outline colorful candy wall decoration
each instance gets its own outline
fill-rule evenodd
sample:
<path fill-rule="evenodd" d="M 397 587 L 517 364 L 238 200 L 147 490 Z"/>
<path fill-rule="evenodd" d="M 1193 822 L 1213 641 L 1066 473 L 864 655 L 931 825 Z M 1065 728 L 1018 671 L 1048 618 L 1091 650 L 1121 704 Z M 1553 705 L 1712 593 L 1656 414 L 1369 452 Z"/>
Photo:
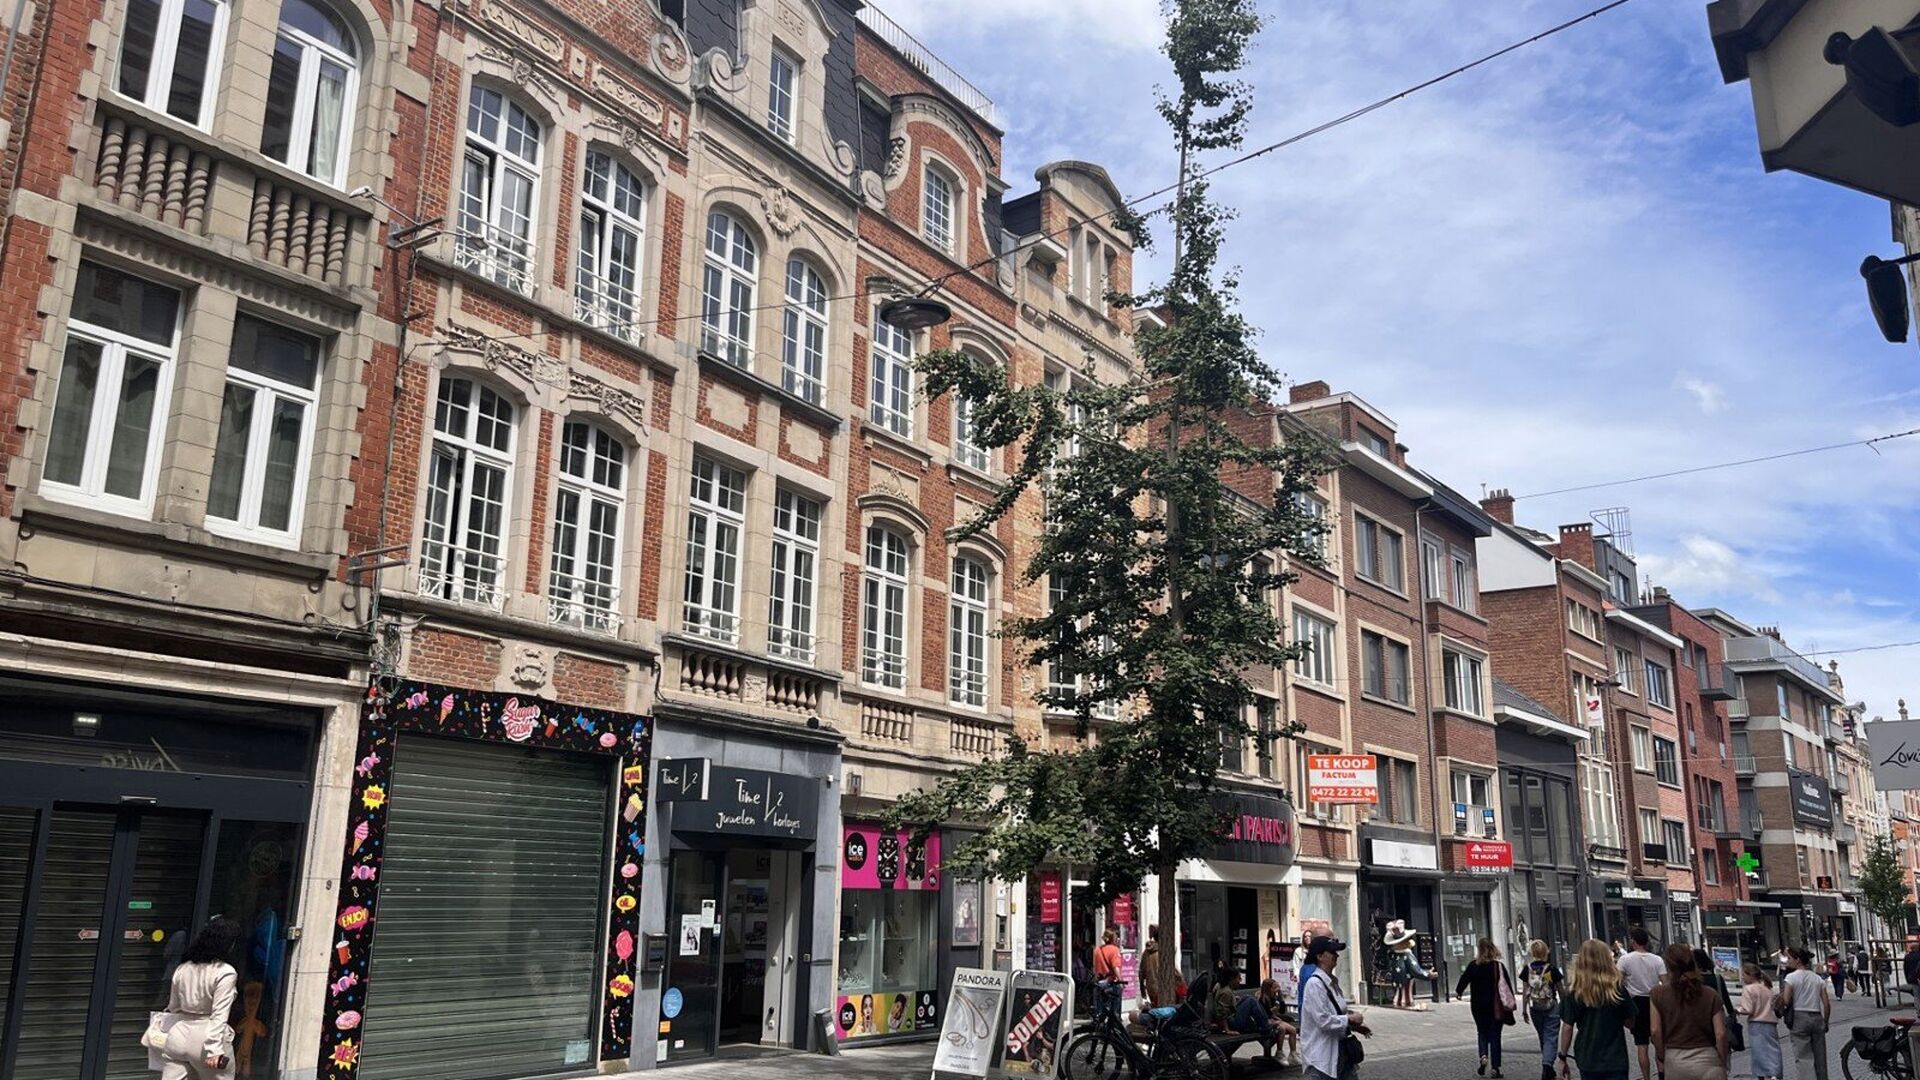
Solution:
<path fill-rule="evenodd" d="M 378 885 L 391 788 L 395 736 L 410 732 L 612 756 L 621 759 L 617 797 L 620 810 L 606 934 L 600 1060 L 623 1060 L 631 1054 L 640 865 L 644 855 L 644 811 L 652 729 L 647 717 L 567 705 L 523 695 L 511 696 L 403 681 L 388 694 L 371 687 L 363 707 L 341 879 L 320 1055 L 319 1075 L 326 1080 L 355 1080 L 361 1048 L 358 1036 L 367 997 L 368 963 L 378 924 Z"/>

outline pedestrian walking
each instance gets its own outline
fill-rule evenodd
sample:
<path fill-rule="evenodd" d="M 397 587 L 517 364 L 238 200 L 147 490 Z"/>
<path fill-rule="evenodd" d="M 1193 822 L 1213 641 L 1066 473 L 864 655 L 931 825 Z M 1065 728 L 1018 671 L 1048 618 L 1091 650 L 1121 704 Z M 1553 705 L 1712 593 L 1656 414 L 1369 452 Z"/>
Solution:
<path fill-rule="evenodd" d="M 192 938 L 171 978 L 170 998 L 166 1011 L 155 1015 L 142 1041 L 159 1057 L 161 1080 L 234 1080 L 233 1032 L 229 1022 L 236 998 L 238 975 L 231 962 L 240 938 L 239 926 L 226 918 L 215 916 Z"/>
<path fill-rule="evenodd" d="M 1774 1010 L 1776 994 L 1772 979 L 1755 963 L 1747 963 L 1742 966 L 1743 989 L 1736 1010 L 1746 1017 L 1746 1039 L 1753 1080 L 1781 1080 L 1783 1074 L 1778 1034 L 1778 1017 Z"/>
<path fill-rule="evenodd" d="M 1828 983 L 1813 968 L 1813 955 L 1803 948 L 1790 950 L 1790 971 L 1782 987 L 1784 1002 L 1776 1004 L 1776 1011 L 1785 1008 L 1790 1040 L 1793 1046 L 1796 1065 L 1796 1080 L 1828 1080 L 1827 1041 L 1826 1037 L 1832 1004 Z"/>
<path fill-rule="evenodd" d="M 1505 1026 L 1514 1024 L 1517 1002 L 1500 951 L 1490 938 L 1479 939 L 1476 959 L 1463 970 L 1455 990 L 1455 997 L 1471 993 L 1471 1011 L 1476 1026 L 1479 1061 L 1478 1075 L 1488 1075 L 1490 1067 L 1492 1080 L 1501 1080 L 1501 1042 Z"/>
<path fill-rule="evenodd" d="M 1871 966 L 1868 952 L 1863 943 L 1855 943 L 1852 960 L 1854 989 L 1859 993 L 1866 994 L 1870 989 L 1870 974 Z"/>
<path fill-rule="evenodd" d="M 1911 995 L 1916 995 L 1914 1000 L 1920 1000 L 1920 996 L 1916 994 L 1916 986 L 1920 986 L 1920 936 L 1908 940 L 1906 953 L 1902 961 L 1902 971 L 1904 982 L 1901 989 Z"/>
<path fill-rule="evenodd" d="M 1356 1080 L 1358 1068 L 1350 1052 L 1343 1049 L 1349 1036 L 1370 1034 L 1362 1014 L 1352 1010 L 1332 972 L 1346 943 L 1330 937 L 1316 935 L 1309 944 L 1306 953 L 1308 979 L 1303 990 L 1300 1014 L 1300 1036 L 1304 1080 Z"/>
<path fill-rule="evenodd" d="M 1826 963 L 1828 977 L 1832 984 L 1835 1000 L 1844 1000 L 1845 988 L 1845 973 L 1840 956 L 1837 950 L 1829 954 Z"/>
<path fill-rule="evenodd" d="M 1655 1059 L 1661 1074 L 1669 1080 L 1726 1080 L 1729 1057 L 1726 1017 L 1720 996 L 1705 985 L 1691 946 L 1674 942 L 1665 952 L 1666 981 L 1656 986 L 1650 996 L 1652 1008 L 1650 1020 Z"/>
<path fill-rule="evenodd" d="M 1526 997 L 1527 1015 L 1538 1036 L 1541 1053 L 1541 1080 L 1552 1080 L 1552 1069 L 1558 1047 L 1561 1022 L 1561 999 L 1565 986 L 1565 973 L 1551 962 L 1548 946 L 1544 941 L 1535 939 L 1528 947 L 1529 959 L 1523 979 Z"/>
<path fill-rule="evenodd" d="M 1102 944 L 1094 949 L 1092 960 L 1094 982 L 1093 1019 L 1098 1020 L 1105 1016 L 1119 1017 L 1124 990 L 1120 967 L 1122 955 L 1118 943 L 1118 934 L 1115 928 L 1109 927 L 1104 931 Z"/>
<path fill-rule="evenodd" d="M 1560 1080 L 1570 1080 L 1570 1066 L 1577 1066 L 1582 1080 L 1628 1080 L 1627 1033 L 1637 1015 L 1608 945 L 1596 939 L 1587 940 L 1576 955 L 1562 1002 L 1558 1060 Z"/>
<path fill-rule="evenodd" d="M 1634 926 L 1629 933 L 1629 952 L 1619 959 L 1619 967 L 1636 1014 L 1631 1028 L 1642 1080 L 1655 1080 L 1650 1061 L 1651 1029 L 1651 993 L 1665 973 L 1665 965 L 1661 958 L 1652 952 L 1650 936 L 1644 927 Z"/>

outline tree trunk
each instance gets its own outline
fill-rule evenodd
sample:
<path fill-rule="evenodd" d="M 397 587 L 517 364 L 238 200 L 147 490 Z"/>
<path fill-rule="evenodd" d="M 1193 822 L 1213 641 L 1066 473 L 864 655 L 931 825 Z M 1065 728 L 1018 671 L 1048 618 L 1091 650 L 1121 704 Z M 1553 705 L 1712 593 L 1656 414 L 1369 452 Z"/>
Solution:
<path fill-rule="evenodd" d="M 1157 922 L 1160 929 L 1160 946 L 1155 955 L 1155 962 L 1160 968 L 1154 974 L 1157 985 L 1170 987 L 1175 985 L 1179 975 L 1178 966 L 1179 937 L 1178 926 L 1176 867 L 1170 864 L 1160 867 L 1157 879 Z"/>

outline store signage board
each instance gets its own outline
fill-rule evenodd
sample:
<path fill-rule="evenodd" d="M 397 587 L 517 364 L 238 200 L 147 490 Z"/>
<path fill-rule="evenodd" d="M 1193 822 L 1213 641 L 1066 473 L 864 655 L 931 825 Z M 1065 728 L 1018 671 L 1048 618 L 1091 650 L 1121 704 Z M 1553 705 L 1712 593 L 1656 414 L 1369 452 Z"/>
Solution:
<path fill-rule="evenodd" d="M 1920 789 L 1920 720 L 1877 721 L 1862 726 L 1867 738 L 1876 788 L 1882 791 Z"/>
<path fill-rule="evenodd" d="M 1375 805 L 1380 801 L 1377 774 L 1377 757 L 1373 755 L 1315 755 L 1308 756 L 1308 797 L 1311 802 L 1330 805 L 1348 804 Z"/>
<path fill-rule="evenodd" d="M 1069 975 L 1045 971 L 1021 970 L 1014 973 L 1009 982 L 1003 1027 L 1004 1038 L 1000 1039 L 996 1076 L 1053 1080 L 1056 1076 L 1073 1015 L 1073 984 Z"/>
<path fill-rule="evenodd" d="M 1468 872 L 1476 874 L 1501 874 L 1511 872 L 1513 865 L 1512 846 L 1506 841 L 1471 841 L 1464 845 L 1465 864 Z"/>
<path fill-rule="evenodd" d="M 657 797 L 660 802 L 695 802 L 707 800 L 708 795 L 707 784 L 711 769 L 711 762 L 703 758 L 661 760 L 658 767 Z"/>
<path fill-rule="evenodd" d="M 1295 815 L 1291 803 L 1280 798 L 1252 793 L 1222 791 L 1215 794 L 1213 804 L 1226 818 L 1224 834 L 1204 856 L 1210 859 L 1284 867 L 1293 866 L 1296 840 Z"/>
<path fill-rule="evenodd" d="M 1438 853 L 1435 845 L 1410 843 L 1377 839 L 1370 841 L 1374 865 L 1389 867 L 1434 870 L 1438 869 Z"/>
<path fill-rule="evenodd" d="M 998 1044 L 1009 976 L 1007 972 L 968 968 L 955 969 L 943 1025 L 932 1067 L 934 1080 L 946 1077 L 987 1077 L 992 1069 L 994 1054 Z"/>
<path fill-rule="evenodd" d="M 821 782 L 809 777 L 724 766 L 710 766 L 705 769 L 703 797 L 672 800 L 673 828 L 677 831 L 806 841 L 816 838 Z M 662 762 L 662 785 L 668 783 L 668 769 L 683 764 L 686 760 Z"/>
<path fill-rule="evenodd" d="M 1830 829 L 1833 823 L 1832 806 L 1830 787 L 1826 779 L 1815 774 L 1789 769 L 1792 810 L 1795 821 L 1800 824 Z"/>

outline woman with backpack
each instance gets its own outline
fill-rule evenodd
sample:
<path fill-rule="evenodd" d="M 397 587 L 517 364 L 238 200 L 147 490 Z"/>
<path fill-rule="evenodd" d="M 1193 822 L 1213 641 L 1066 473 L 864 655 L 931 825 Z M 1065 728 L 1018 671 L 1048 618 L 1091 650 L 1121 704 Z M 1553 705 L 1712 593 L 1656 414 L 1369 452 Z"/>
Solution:
<path fill-rule="evenodd" d="M 1548 947 L 1544 941 L 1535 939 L 1529 945 L 1529 961 L 1523 977 L 1528 1017 L 1539 1039 L 1541 1052 L 1541 1080 L 1552 1080 L 1553 1065 L 1558 1045 L 1561 1020 L 1560 1001 L 1565 985 L 1565 973 L 1551 962 Z"/>
<path fill-rule="evenodd" d="M 1479 939 L 1476 959 L 1464 969 L 1455 991 L 1456 998 L 1471 991 L 1471 1012 L 1476 1025 L 1479 1060 L 1478 1075 L 1487 1075 L 1490 1065 L 1492 1080 L 1501 1080 L 1501 1042 L 1505 1026 L 1514 1024 L 1517 1001 L 1500 951 L 1490 938 Z"/>

